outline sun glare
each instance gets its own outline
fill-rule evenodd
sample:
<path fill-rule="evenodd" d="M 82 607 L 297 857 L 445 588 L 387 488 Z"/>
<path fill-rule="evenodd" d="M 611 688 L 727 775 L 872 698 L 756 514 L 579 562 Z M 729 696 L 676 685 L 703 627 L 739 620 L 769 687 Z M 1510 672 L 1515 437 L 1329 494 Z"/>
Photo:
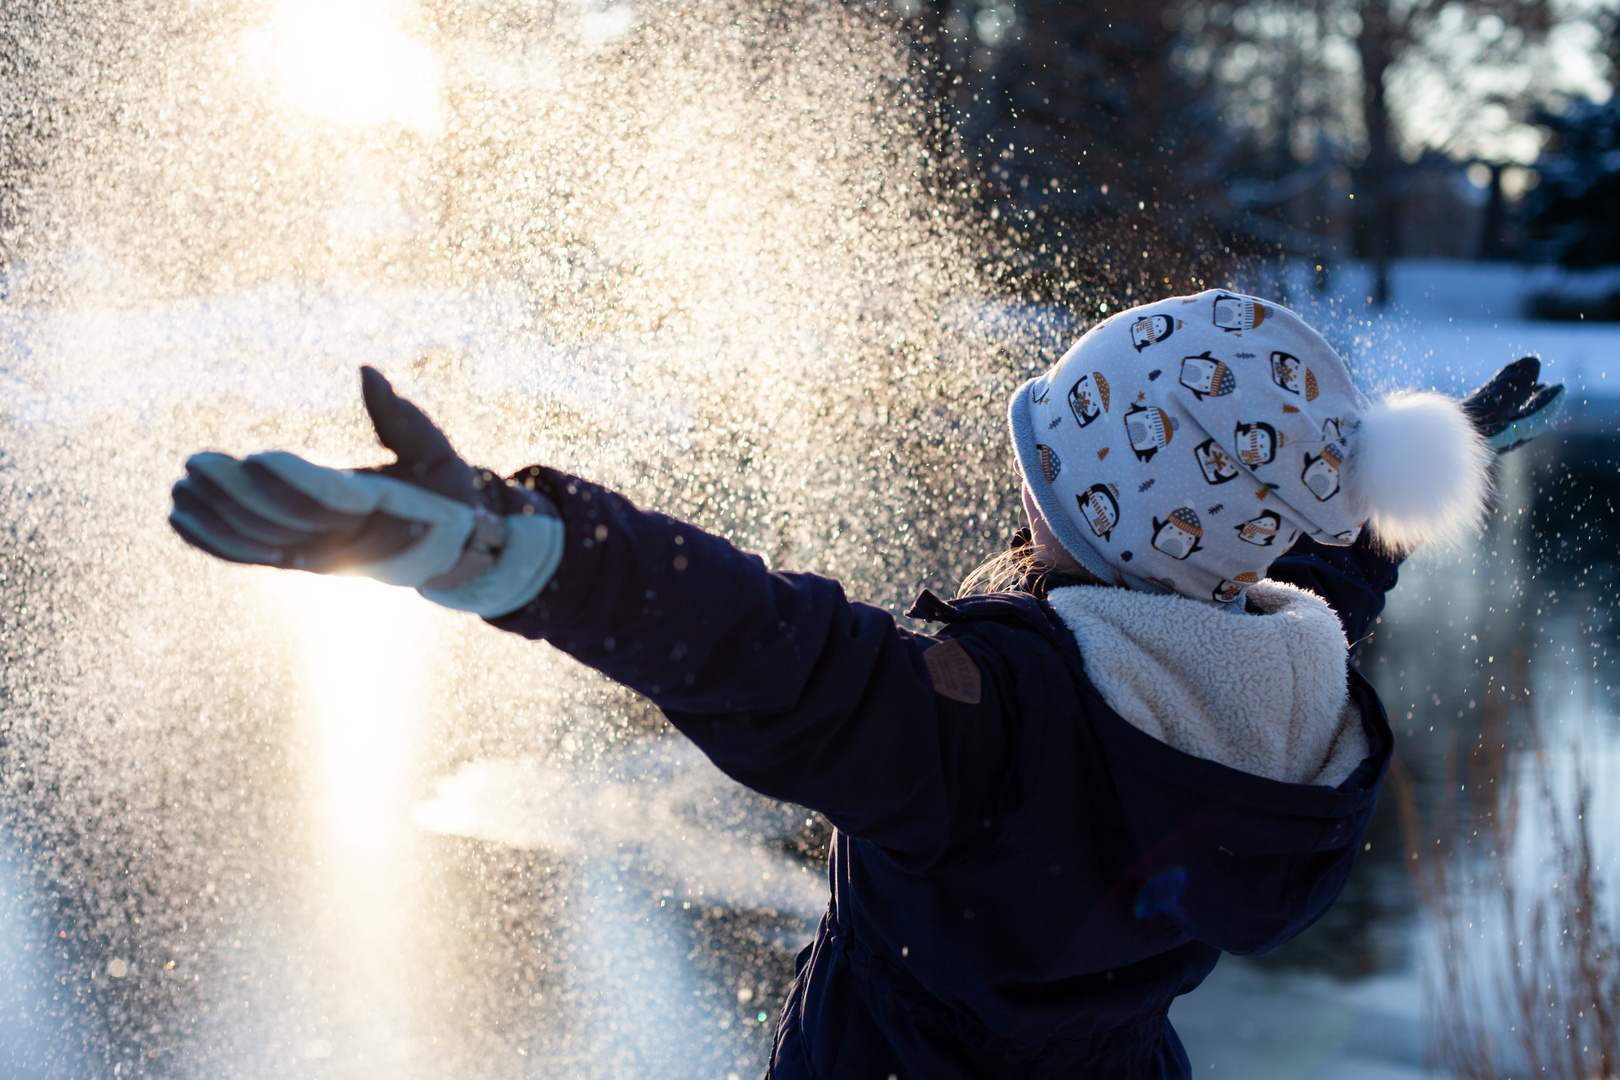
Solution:
<path fill-rule="evenodd" d="M 313 841 L 308 849 L 309 891 L 303 896 L 319 948 L 333 962 L 321 1009 L 350 1030 L 386 1032 L 387 1053 L 406 1053 L 419 1025 L 415 988 L 398 976 L 404 958 L 413 955 L 420 937 L 415 915 L 421 858 L 410 813 L 426 698 L 432 686 L 433 627 L 424 602 L 412 592 L 363 579 L 267 572 L 261 576 L 273 618 L 297 643 L 295 674 L 303 707 L 295 744 L 300 774 L 311 778 L 305 810 Z M 343 1054 L 344 1040 L 323 1031 L 303 1048 L 306 1058 Z M 420 1073 L 396 1069 L 375 1075 L 414 1076 Z"/>
<path fill-rule="evenodd" d="M 426 683 L 427 632 L 420 599 L 411 592 L 360 579 L 286 575 L 273 581 L 290 628 L 302 642 L 301 674 L 308 705 L 308 732 L 318 784 L 316 810 L 321 830 L 351 861 L 385 861 L 397 857 L 412 828 L 409 816 L 416 738 Z"/>
<path fill-rule="evenodd" d="M 280 91 L 303 110 L 324 121 L 348 128 L 369 128 L 397 124 L 425 137 L 437 136 L 443 125 L 441 98 L 444 75 L 442 62 L 433 49 L 406 31 L 412 5 L 405 0 L 283 0 L 273 8 L 268 23 L 250 32 L 244 45 L 255 66 L 271 73 Z"/>

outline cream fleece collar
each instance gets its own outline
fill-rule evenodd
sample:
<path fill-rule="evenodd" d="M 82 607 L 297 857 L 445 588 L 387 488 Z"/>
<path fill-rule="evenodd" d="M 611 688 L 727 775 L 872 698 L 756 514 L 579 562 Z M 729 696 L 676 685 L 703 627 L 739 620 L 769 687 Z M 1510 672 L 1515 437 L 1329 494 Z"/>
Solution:
<path fill-rule="evenodd" d="M 1311 592 L 1270 580 L 1251 585 L 1246 596 L 1261 615 L 1245 614 L 1177 595 L 1153 595 L 1126 589 L 1080 586 L 1053 589 L 1047 599 L 1077 639 L 1087 674 L 1110 707 L 1141 731 L 1185 753 L 1256 775 L 1290 783 L 1338 786 L 1370 752 L 1357 709 L 1347 701 L 1347 644 L 1337 617 L 1322 599 Z"/>

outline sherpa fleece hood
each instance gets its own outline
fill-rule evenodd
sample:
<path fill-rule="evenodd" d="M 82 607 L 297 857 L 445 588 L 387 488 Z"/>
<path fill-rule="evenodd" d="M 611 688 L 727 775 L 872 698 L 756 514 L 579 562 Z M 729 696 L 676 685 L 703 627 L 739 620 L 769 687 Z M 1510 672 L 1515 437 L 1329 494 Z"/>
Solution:
<path fill-rule="evenodd" d="M 1253 775 L 1289 783 L 1337 787 L 1367 755 L 1369 747 L 1356 710 L 1350 704 L 1344 667 L 1348 649 L 1339 620 L 1320 596 L 1280 582 L 1262 581 L 1248 591 L 1249 616 L 1233 619 L 1223 611 L 1187 598 L 1083 586 L 1052 590 L 1048 602 L 1077 640 L 1087 674 L 1114 711 L 1140 730 L 1185 753 Z"/>

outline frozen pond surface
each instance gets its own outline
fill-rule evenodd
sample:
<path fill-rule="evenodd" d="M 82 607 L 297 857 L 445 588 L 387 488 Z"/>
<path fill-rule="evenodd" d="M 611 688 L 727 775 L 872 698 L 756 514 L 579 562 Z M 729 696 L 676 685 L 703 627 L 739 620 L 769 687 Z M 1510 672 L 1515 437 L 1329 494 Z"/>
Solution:
<path fill-rule="evenodd" d="M 20 442 L 5 458 L 12 576 L 34 573 L 7 629 L 12 757 L 39 775 L 11 781 L 10 852 L 0 865 L 0 1066 L 13 1076 L 740 1078 L 759 1076 L 791 965 L 825 898 L 818 823 L 732 786 L 632 700 L 590 683 L 550 653 L 379 587 L 236 570 L 195 559 L 161 528 L 166 485 L 193 446 L 303 446 L 334 462 L 373 458 L 354 400 L 354 364 L 374 362 L 446 403 L 445 418 L 474 459 L 507 469 L 555 454 L 580 469 L 625 478 L 621 440 L 596 459 L 569 441 L 580 426 L 643 432 L 645 444 L 681 447 L 702 424 L 690 390 L 725 344 L 686 340 L 553 346 L 532 331 L 520 296 L 264 289 L 211 300 L 68 312 L 0 303 L 7 424 Z M 1432 792 L 1453 731 L 1472 736 L 1484 673 L 1520 650 L 1554 723 L 1611 738 L 1616 544 L 1605 480 L 1615 477 L 1612 385 L 1620 395 L 1620 329 L 1522 321 L 1514 307 L 1532 275 L 1515 268 L 1402 265 L 1396 279 L 1397 311 L 1369 329 L 1348 268 L 1329 298 L 1294 297 L 1329 328 L 1372 384 L 1416 381 L 1460 391 L 1521 351 L 1539 350 L 1577 402 L 1571 427 L 1503 472 L 1500 511 L 1476 549 L 1416 559 L 1360 663 L 1383 693 L 1411 771 Z M 1405 870 L 1392 806 L 1385 805 L 1343 904 L 1295 945 L 1262 960 L 1229 960 L 1173 1013 L 1200 1076 L 1366 1079 L 1423 1075 L 1425 927 Z M 996 326 L 1018 314 L 965 303 L 950 318 Z M 836 383 L 845 373 L 815 366 L 818 342 L 801 339 L 809 379 Z M 535 438 L 534 425 L 561 416 L 577 427 Z M 24 797 L 31 783 L 66 792 L 56 803 Z M 674 366 L 683 383 L 648 377 Z"/>

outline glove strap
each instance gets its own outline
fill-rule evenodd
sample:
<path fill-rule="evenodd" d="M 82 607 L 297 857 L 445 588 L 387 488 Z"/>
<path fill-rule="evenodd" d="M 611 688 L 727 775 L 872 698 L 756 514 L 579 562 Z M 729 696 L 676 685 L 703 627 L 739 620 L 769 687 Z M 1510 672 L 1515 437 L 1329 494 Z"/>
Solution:
<path fill-rule="evenodd" d="M 498 517 L 480 508 L 479 513 L 489 519 L 493 526 L 480 521 L 467 552 L 454 569 L 417 589 L 426 599 L 451 609 L 471 612 L 487 618 L 514 612 L 532 600 L 548 583 L 561 561 L 565 534 L 563 520 L 546 506 L 524 505 L 522 513 Z M 481 565 L 484 570 L 447 589 L 438 583 Z M 499 529 L 499 539 L 493 548 L 478 537 L 491 535 L 490 529 Z M 481 552 L 473 550 L 476 544 L 484 548 Z"/>
<path fill-rule="evenodd" d="M 506 542 L 506 528 L 502 518 L 481 505 L 474 508 L 474 528 L 460 559 L 451 569 L 421 585 L 421 590 L 440 592 L 458 589 L 482 576 L 494 567 Z"/>

